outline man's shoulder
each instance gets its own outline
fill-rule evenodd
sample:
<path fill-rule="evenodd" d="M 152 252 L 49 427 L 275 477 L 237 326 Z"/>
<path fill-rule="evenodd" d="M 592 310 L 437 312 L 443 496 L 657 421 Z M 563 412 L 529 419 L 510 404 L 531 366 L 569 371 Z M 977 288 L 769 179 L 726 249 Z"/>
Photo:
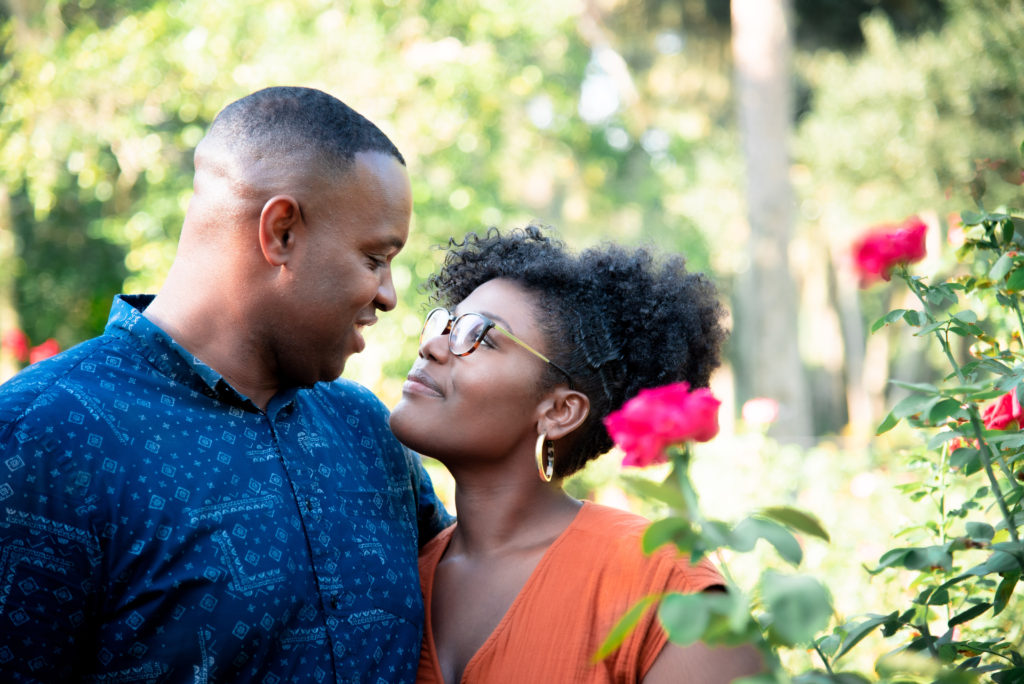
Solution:
<path fill-rule="evenodd" d="M 327 402 L 346 413 L 357 412 L 367 412 L 373 415 L 386 418 L 388 410 L 384 403 L 368 388 L 356 382 L 342 378 L 333 381 L 318 383 L 307 391 L 320 400 Z"/>
<path fill-rule="evenodd" d="M 29 412 L 44 411 L 61 403 L 61 397 L 65 396 L 69 385 L 81 384 L 85 376 L 91 375 L 90 366 L 100 360 L 104 349 L 108 349 L 112 339 L 102 336 L 88 340 L 57 355 L 27 367 L 0 386 L 0 426 L 18 421 Z"/>

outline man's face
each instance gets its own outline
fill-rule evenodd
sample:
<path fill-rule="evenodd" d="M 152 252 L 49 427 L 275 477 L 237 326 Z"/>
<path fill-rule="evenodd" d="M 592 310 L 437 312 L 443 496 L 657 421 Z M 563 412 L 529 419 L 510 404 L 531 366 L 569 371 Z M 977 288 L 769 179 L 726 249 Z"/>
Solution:
<path fill-rule="evenodd" d="M 352 168 L 333 184 L 324 184 L 325 191 L 315 194 L 303 209 L 306 239 L 293 261 L 287 311 L 279 320 L 284 322 L 276 332 L 279 374 L 284 384 L 309 384 L 313 382 L 334 380 L 340 375 L 349 356 L 362 350 L 365 345 L 360 329 L 375 322 L 377 310 L 388 311 L 395 307 L 397 300 L 391 274 L 391 262 L 407 241 L 411 214 L 411 188 L 405 167 L 390 155 L 374 152 L 359 153 Z"/>

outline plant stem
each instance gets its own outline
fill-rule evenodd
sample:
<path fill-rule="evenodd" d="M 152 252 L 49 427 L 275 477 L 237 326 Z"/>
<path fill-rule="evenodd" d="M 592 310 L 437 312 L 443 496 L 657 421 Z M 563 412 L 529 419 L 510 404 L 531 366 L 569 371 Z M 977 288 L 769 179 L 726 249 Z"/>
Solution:
<path fill-rule="evenodd" d="M 971 405 L 969 411 L 970 418 L 979 444 L 979 453 L 990 482 L 993 491 L 1005 519 L 1011 539 L 1015 542 L 1019 541 L 1016 530 L 1014 519 L 1010 513 L 991 465 L 992 459 L 992 453 L 987 442 L 983 438 L 981 432 L 981 423 L 975 406 Z M 947 338 L 948 332 L 948 327 L 944 336 L 939 330 L 934 331 L 943 351 L 961 383 L 965 384 L 966 380 L 960 367 L 952 355 Z M 905 269 L 899 273 L 919 300 L 928 318 L 933 319 L 928 310 L 928 305 L 921 291 L 920 284 L 907 273 Z M 1004 473 L 1008 478 L 1013 488 L 1019 488 L 1000 454 L 997 458 Z"/>
<path fill-rule="evenodd" d="M 1007 525 L 1008 532 L 1013 542 L 1019 542 L 1014 519 L 1009 510 L 991 465 L 991 453 L 989 445 L 984 439 L 982 433 L 982 427 L 976 406 L 970 405 L 968 413 L 978 442 L 980 458 L 987 475 L 993 492 Z"/>
<path fill-rule="evenodd" d="M 1021 344 L 1024 345 L 1024 317 L 1019 306 L 1017 298 L 1015 295 L 1008 295 L 1008 298 L 1016 315 L 1021 337 Z"/>
<path fill-rule="evenodd" d="M 952 355 L 948 340 L 948 326 L 945 331 L 945 335 L 938 329 L 934 331 L 944 354 L 951 365 L 961 383 L 967 382 L 960 366 Z M 929 310 L 929 306 L 921 290 L 920 283 L 910 276 L 905 267 L 899 272 L 901 276 L 918 299 L 922 305 L 923 311 L 930 322 L 935 321 Z"/>
<path fill-rule="evenodd" d="M 817 653 L 822 661 L 825 667 L 827 672 L 830 676 L 834 674 L 832 669 L 826 657 L 822 651 L 817 643 L 815 643 L 814 648 Z"/>

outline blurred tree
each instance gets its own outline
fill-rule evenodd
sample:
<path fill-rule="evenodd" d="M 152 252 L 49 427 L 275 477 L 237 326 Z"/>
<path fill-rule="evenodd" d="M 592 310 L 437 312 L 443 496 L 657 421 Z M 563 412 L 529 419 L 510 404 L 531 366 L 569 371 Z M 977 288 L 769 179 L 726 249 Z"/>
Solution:
<path fill-rule="evenodd" d="M 734 300 L 736 377 L 741 396 L 773 398 L 779 402 L 779 415 L 771 430 L 782 441 L 811 443 L 813 435 L 811 401 L 794 331 L 797 327 L 798 306 L 788 253 L 794 220 L 793 191 L 789 177 L 791 136 L 793 119 L 791 6 L 787 0 L 732 0 L 732 40 L 736 79 L 736 100 L 746 168 L 746 191 L 749 234 L 745 250 L 747 268 L 739 274 Z"/>

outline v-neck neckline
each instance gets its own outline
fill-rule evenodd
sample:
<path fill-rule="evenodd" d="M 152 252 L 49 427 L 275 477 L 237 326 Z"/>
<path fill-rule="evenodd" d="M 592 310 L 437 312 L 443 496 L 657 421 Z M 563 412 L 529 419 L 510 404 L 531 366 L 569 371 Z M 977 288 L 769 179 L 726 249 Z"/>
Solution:
<path fill-rule="evenodd" d="M 568 525 L 549 546 L 538 561 L 527 579 L 498 623 L 485 640 L 467 662 L 458 683 L 465 684 L 467 674 L 471 673 L 476 663 L 492 648 L 494 643 L 503 632 L 509 629 L 515 614 L 534 584 L 540 582 L 541 571 L 555 551 L 582 517 L 584 511 L 593 504 L 584 500 Z M 432 599 L 437 570 L 440 561 L 450 544 L 456 528 L 453 524 L 442 549 L 438 553 L 438 561 L 434 568 L 429 586 L 424 594 L 425 619 L 424 630 L 424 639 L 427 647 L 432 656 L 431 660 L 437 682 L 448 684 L 443 678 L 432 628 Z"/>

